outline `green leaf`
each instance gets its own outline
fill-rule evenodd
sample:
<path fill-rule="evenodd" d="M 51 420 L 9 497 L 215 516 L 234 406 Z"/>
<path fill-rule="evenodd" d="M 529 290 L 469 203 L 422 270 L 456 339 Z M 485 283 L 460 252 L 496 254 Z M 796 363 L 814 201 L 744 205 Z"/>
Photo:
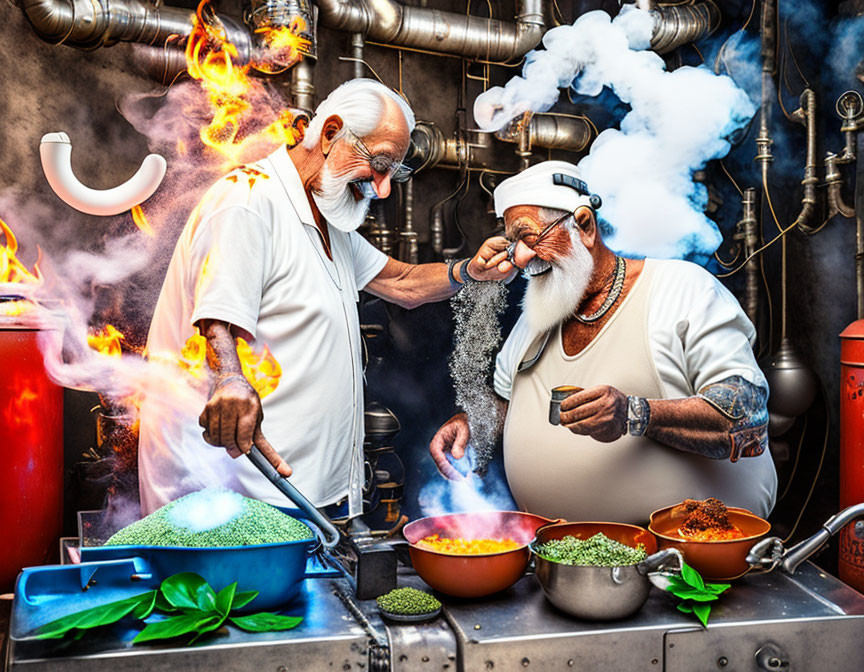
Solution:
<path fill-rule="evenodd" d="M 137 607 L 133 610 L 132 614 L 135 618 L 143 620 L 150 616 L 154 609 L 156 604 L 156 600 L 159 593 L 157 590 L 149 592 L 149 599 L 145 599 L 148 594 L 141 595 L 142 600 Z"/>
<path fill-rule="evenodd" d="M 676 608 L 680 611 L 684 613 L 693 613 L 693 609 L 691 605 L 685 602 L 683 602 L 678 604 Z"/>
<path fill-rule="evenodd" d="M 703 591 L 692 590 L 688 591 L 684 591 L 673 593 L 682 600 L 692 600 L 698 602 L 707 602 L 719 599 L 719 595 Z"/>
<path fill-rule="evenodd" d="M 211 612 L 216 612 L 216 594 L 212 587 L 205 582 L 196 589 L 196 602 L 198 606 L 202 611 Z"/>
<path fill-rule="evenodd" d="M 256 598 L 260 592 L 257 591 L 244 591 L 240 592 L 236 592 L 233 599 L 231 607 L 233 609 L 238 609 L 244 607 Z"/>
<path fill-rule="evenodd" d="M 730 588 L 732 584 L 719 584 L 705 583 L 705 589 L 718 595 L 724 592 Z"/>
<path fill-rule="evenodd" d="M 217 612 L 223 616 L 223 620 L 227 616 L 233 605 L 237 585 L 236 581 L 220 591 L 215 598 L 215 608 Z"/>
<path fill-rule="evenodd" d="M 198 629 L 220 618 L 210 613 L 198 611 L 197 613 L 186 613 L 171 617 L 165 620 L 148 624 L 133 640 L 132 644 L 159 639 L 167 639 L 197 631 Z"/>
<path fill-rule="evenodd" d="M 199 609 L 197 598 L 197 591 L 202 585 L 206 585 L 206 581 L 198 574 L 186 572 L 173 575 L 164 580 L 160 586 L 160 590 L 167 601 L 174 607 L 180 609 L 190 609 L 195 610 Z"/>
<path fill-rule="evenodd" d="M 682 563 L 681 570 L 681 575 L 684 581 L 691 586 L 700 590 L 704 590 L 705 586 L 704 582 L 700 574 L 693 568 L 685 563 Z"/>
<path fill-rule="evenodd" d="M 709 615 L 711 610 L 711 606 L 703 603 L 704 604 L 697 604 L 693 606 L 693 612 L 699 619 L 702 622 L 703 626 L 707 626 Z"/>
<path fill-rule="evenodd" d="M 71 614 L 51 622 L 39 628 L 33 635 L 39 639 L 55 639 L 63 637 L 69 631 L 75 629 L 82 630 L 115 623 L 137 609 L 143 610 L 153 601 L 155 590 L 140 595 L 110 603 Z"/>
<path fill-rule="evenodd" d="M 266 612 L 263 612 L 246 616 L 229 617 L 229 620 L 236 626 L 248 632 L 265 632 L 285 630 L 291 629 L 297 626 L 303 619 L 299 617 L 284 616 Z"/>
<path fill-rule="evenodd" d="M 169 603 L 161 591 L 157 592 L 155 608 L 156 610 L 168 613 L 176 613 L 181 611 Z"/>

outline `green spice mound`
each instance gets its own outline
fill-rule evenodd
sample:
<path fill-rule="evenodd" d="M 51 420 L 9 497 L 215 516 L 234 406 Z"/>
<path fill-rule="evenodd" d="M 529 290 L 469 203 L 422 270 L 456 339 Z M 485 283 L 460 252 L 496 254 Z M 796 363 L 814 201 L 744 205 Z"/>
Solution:
<path fill-rule="evenodd" d="M 188 547 L 192 548 L 245 546 L 308 539 L 314 536 L 312 530 L 305 524 L 263 502 L 245 497 L 226 489 L 205 489 L 182 497 L 162 507 L 146 517 L 123 528 L 105 542 L 106 546 L 127 545 Z"/>
<path fill-rule="evenodd" d="M 581 540 L 569 535 L 559 540 L 550 540 L 538 546 L 537 550 L 540 556 L 550 561 L 562 564 L 581 566 L 601 566 L 606 567 L 634 565 L 647 557 L 644 545 L 640 544 L 635 548 L 610 539 L 602 533 L 598 533 L 586 540 Z"/>
<path fill-rule="evenodd" d="M 428 593 L 414 588 L 407 587 L 392 590 L 388 593 L 377 598 L 376 601 L 380 609 L 390 613 L 404 615 L 410 615 L 430 613 L 438 609 L 442 606 L 440 601 Z"/>

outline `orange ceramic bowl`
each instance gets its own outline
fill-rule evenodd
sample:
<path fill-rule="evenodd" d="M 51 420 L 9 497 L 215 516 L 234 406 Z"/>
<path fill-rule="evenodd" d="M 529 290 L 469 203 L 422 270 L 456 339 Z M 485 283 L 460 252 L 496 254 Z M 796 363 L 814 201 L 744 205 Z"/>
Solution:
<path fill-rule="evenodd" d="M 728 512 L 730 522 L 744 532 L 745 537 L 729 540 L 705 541 L 695 541 L 680 537 L 677 531 L 683 519 L 683 515 L 673 516 L 672 511 L 681 505 L 677 504 L 652 512 L 650 519 L 649 530 L 657 537 L 659 549 L 676 548 L 681 551 L 686 562 L 700 573 L 708 581 L 727 581 L 739 577 L 749 569 L 746 557 L 752 546 L 767 535 L 771 527 L 770 523 L 745 509 L 729 507 Z"/>

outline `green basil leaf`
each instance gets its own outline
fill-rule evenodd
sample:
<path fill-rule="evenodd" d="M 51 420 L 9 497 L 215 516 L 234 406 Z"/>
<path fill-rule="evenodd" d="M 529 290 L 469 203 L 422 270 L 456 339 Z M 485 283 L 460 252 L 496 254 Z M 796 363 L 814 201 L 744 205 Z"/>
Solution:
<path fill-rule="evenodd" d="M 260 592 L 257 591 L 243 591 L 235 593 L 231 606 L 231 609 L 238 609 L 244 607 L 256 598 Z"/>
<path fill-rule="evenodd" d="M 160 586 L 160 590 L 165 598 L 173 607 L 181 609 L 192 609 L 197 610 L 199 607 L 196 597 L 199 587 L 206 585 L 206 581 L 198 574 L 186 572 L 173 575 L 164 580 Z"/>
<path fill-rule="evenodd" d="M 196 589 L 196 602 L 199 608 L 203 611 L 212 612 L 216 612 L 216 594 L 212 587 L 205 582 Z"/>
<path fill-rule="evenodd" d="M 704 582 L 700 574 L 693 568 L 685 563 L 682 563 L 681 570 L 681 575 L 684 581 L 691 586 L 700 590 L 703 590 L 705 586 Z"/>
<path fill-rule="evenodd" d="M 194 613 L 187 613 L 171 617 L 165 620 L 148 624 L 133 640 L 132 644 L 159 639 L 168 639 L 193 632 L 219 618 L 209 613 L 200 612 Z"/>
<path fill-rule="evenodd" d="M 683 603 L 678 604 L 676 608 L 680 611 L 684 613 L 693 613 L 693 609 L 691 605 L 685 602 L 681 602 Z"/>
<path fill-rule="evenodd" d="M 711 609 L 711 606 L 707 604 L 698 604 L 693 606 L 693 612 L 701 622 L 705 626 L 707 627 L 708 620 Z"/>
<path fill-rule="evenodd" d="M 681 599 L 692 600 L 696 602 L 707 602 L 719 599 L 719 596 L 712 593 L 701 591 L 692 590 L 690 591 L 683 591 L 674 594 Z"/>
<path fill-rule="evenodd" d="M 705 589 L 718 595 L 724 592 L 730 588 L 732 584 L 719 584 L 705 583 Z"/>
<path fill-rule="evenodd" d="M 170 603 L 169 603 L 161 591 L 157 592 L 155 608 L 160 611 L 168 613 L 176 613 L 181 611 Z"/>
<path fill-rule="evenodd" d="M 150 616 L 154 609 L 156 604 L 156 599 L 159 594 L 158 590 L 154 590 L 149 593 L 141 596 L 141 601 L 137 607 L 133 610 L 132 614 L 135 618 L 143 620 Z"/>
<path fill-rule="evenodd" d="M 117 622 L 138 608 L 152 601 L 154 590 L 150 592 L 110 603 L 71 614 L 51 622 L 37 629 L 33 636 L 40 639 L 54 639 L 63 637 L 69 631 L 75 629 L 88 629 Z"/>
<path fill-rule="evenodd" d="M 249 632 L 265 632 L 285 630 L 291 629 L 295 627 L 303 620 L 302 617 L 296 617 L 286 616 L 265 612 L 244 616 L 229 617 L 229 619 L 233 624 L 242 629 Z"/>
<path fill-rule="evenodd" d="M 234 599 L 237 586 L 236 581 L 220 591 L 215 598 L 215 608 L 217 612 L 223 616 L 223 621 L 231 609 Z"/>

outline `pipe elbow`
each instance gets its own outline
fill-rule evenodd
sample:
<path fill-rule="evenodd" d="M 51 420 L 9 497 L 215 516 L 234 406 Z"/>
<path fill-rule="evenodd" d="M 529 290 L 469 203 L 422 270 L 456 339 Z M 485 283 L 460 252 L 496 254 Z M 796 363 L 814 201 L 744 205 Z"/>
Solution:
<path fill-rule="evenodd" d="M 74 0 L 22 0 L 22 8 L 37 35 L 44 41 L 54 44 L 62 43 L 73 31 L 75 13 Z"/>
<path fill-rule="evenodd" d="M 71 165 L 71 143 L 66 133 L 50 133 L 43 136 L 40 147 L 40 154 L 42 165 L 47 181 L 58 197 L 72 207 L 84 213 L 103 216 L 115 215 L 126 211 L 150 198 L 159 186 L 166 172 L 167 164 L 163 157 L 155 154 L 148 155 L 136 173 L 124 183 L 114 188 L 103 190 L 92 189 L 81 183 L 73 173 Z"/>
<path fill-rule="evenodd" d="M 655 8 L 651 12 L 654 19 L 654 27 L 651 39 L 651 49 L 659 54 L 665 54 L 685 44 L 696 41 L 712 33 L 719 25 L 721 17 L 719 9 L 713 1 L 707 0 L 698 4 L 679 6 L 664 6 Z"/>

